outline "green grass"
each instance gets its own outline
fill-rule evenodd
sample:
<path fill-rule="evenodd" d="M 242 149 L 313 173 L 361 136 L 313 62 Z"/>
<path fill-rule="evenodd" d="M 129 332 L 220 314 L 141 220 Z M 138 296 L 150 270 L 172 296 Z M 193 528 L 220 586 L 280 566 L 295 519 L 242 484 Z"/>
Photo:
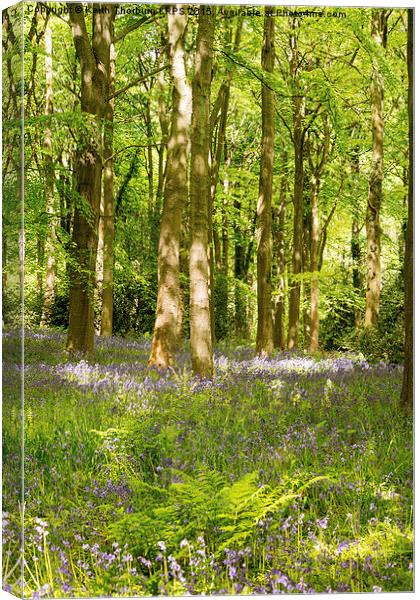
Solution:
<path fill-rule="evenodd" d="M 254 360 L 250 349 L 225 348 L 216 355 L 217 372 L 214 382 L 199 382 L 190 375 L 186 353 L 180 354 L 177 372 L 163 376 L 146 369 L 149 342 L 114 339 L 99 344 L 97 365 L 65 362 L 62 335 L 51 332 L 27 335 L 25 379 L 25 549 L 24 592 L 27 597 L 118 595 L 308 592 L 345 591 L 412 591 L 412 423 L 397 409 L 402 369 L 385 365 L 369 366 L 358 357 L 324 357 L 313 361 L 307 357 L 275 356 L 269 361 Z M 4 341 L 4 393 L 3 445 L 6 525 L 4 529 L 3 586 L 18 594 L 20 574 L 18 532 L 20 518 L 16 500 L 19 490 L 19 376 L 12 364 L 18 358 L 18 337 L 12 333 Z"/>

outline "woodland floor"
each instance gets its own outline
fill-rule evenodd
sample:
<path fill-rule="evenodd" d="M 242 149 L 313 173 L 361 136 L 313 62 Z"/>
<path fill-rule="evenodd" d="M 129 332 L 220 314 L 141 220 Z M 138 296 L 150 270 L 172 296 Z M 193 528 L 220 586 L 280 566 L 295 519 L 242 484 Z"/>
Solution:
<path fill-rule="evenodd" d="M 27 331 L 25 349 L 25 547 L 24 592 L 27 597 L 261 593 L 409 591 L 413 588 L 412 559 L 412 423 L 397 410 L 403 369 L 399 366 L 385 364 L 369 365 L 361 356 L 337 354 L 313 358 L 303 355 L 277 354 L 268 360 L 256 359 L 252 347 L 219 346 L 216 353 L 216 375 L 213 381 L 199 381 L 191 376 L 187 350 L 179 355 L 177 371 L 162 375 L 146 370 L 150 340 L 97 339 L 97 364 L 66 362 L 63 333 Z M 3 588 L 20 593 L 19 540 L 20 422 L 19 337 L 12 331 L 3 336 L 3 483 L 4 487 Z"/>

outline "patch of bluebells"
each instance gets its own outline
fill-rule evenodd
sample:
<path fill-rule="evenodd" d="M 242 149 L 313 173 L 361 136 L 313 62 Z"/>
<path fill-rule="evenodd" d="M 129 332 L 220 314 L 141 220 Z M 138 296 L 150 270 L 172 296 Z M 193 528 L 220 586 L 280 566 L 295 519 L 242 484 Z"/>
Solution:
<path fill-rule="evenodd" d="M 183 350 L 176 371 L 161 373 L 146 370 L 150 340 L 97 339 L 98 364 L 83 361 L 65 362 L 58 349 L 64 344 L 64 335 L 53 332 L 28 332 L 29 362 L 25 367 L 30 392 L 43 403 L 50 401 L 49 392 L 54 390 L 54 403 L 77 397 L 75 420 L 86 406 L 93 415 L 97 406 L 107 416 L 97 424 L 93 417 L 84 435 L 94 437 L 91 429 L 112 430 L 116 420 L 123 429 L 127 418 L 145 427 L 128 432 L 127 437 L 146 434 L 150 424 L 152 448 L 130 446 L 118 432 L 95 440 L 94 467 L 89 467 L 82 451 L 77 473 L 67 476 L 56 465 L 48 464 L 30 436 L 27 441 L 26 476 L 28 562 L 40 568 L 39 585 L 30 584 L 32 597 L 85 595 L 102 580 L 101 594 L 248 594 L 332 592 L 396 590 L 404 582 L 412 581 L 412 563 L 408 549 L 405 557 L 381 557 L 381 543 L 373 541 L 368 555 L 360 550 L 363 536 L 398 531 L 402 540 L 406 534 L 409 493 L 404 487 L 410 475 L 400 482 L 391 464 L 376 482 L 385 489 L 367 485 L 363 478 L 375 458 L 371 451 L 372 432 L 358 408 L 354 390 L 359 385 L 365 406 L 379 399 L 383 407 L 390 407 L 389 388 L 397 393 L 402 368 L 384 363 L 370 365 L 360 357 L 345 355 L 320 360 L 284 353 L 265 359 L 255 358 L 253 348 L 242 347 L 215 352 L 216 377 L 211 381 L 192 377 L 188 367 L 189 357 Z M 252 469 L 258 471 L 259 488 L 282 486 L 297 491 L 302 473 L 309 479 L 340 466 L 346 475 L 314 485 L 257 521 L 244 540 L 229 544 L 221 521 L 199 535 L 191 533 L 191 523 L 171 523 L 166 532 L 185 526 L 190 533 L 176 544 L 169 533 L 156 547 L 137 549 L 142 539 L 124 545 L 124 540 L 113 540 L 109 527 L 114 521 L 139 510 L 128 478 L 151 485 L 163 498 L 169 486 L 195 477 L 202 466 L 224 472 L 227 486 Z M 73 459 L 76 446 L 65 426 L 50 447 Z M 6 514 L 4 543 L 9 547 L 18 519 Z M 46 552 L 53 567 L 55 588 L 51 590 L 42 570 L 46 562 Z M 48 501 L 49 485 L 60 486 L 68 495 Z M 383 431 L 375 431 L 375 442 L 388 448 L 389 442 Z M 354 423 L 341 419 L 347 406 L 354 410 Z M 154 478 L 147 479 L 146 462 L 150 462 Z M 167 424 L 172 428 L 169 437 L 163 436 Z M 365 382 L 369 383 L 369 393 L 364 393 Z M 42 360 L 35 359 L 42 348 Z M 46 485 L 45 496 L 38 491 Z M 20 382 L 15 378 L 8 385 Z"/>

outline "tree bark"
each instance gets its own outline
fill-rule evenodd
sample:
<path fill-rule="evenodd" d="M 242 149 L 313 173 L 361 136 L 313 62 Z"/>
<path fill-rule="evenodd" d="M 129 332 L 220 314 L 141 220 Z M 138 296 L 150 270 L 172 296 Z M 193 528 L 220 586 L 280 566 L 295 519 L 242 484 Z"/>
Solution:
<path fill-rule="evenodd" d="M 383 116 L 384 86 L 382 76 L 374 57 L 373 62 L 371 89 L 372 135 L 372 163 L 369 184 L 366 219 L 367 258 L 366 294 L 365 326 L 374 326 L 378 320 L 380 299 L 381 281 L 381 237 L 380 214 L 382 195 L 383 169 Z M 372 20 L 372 36 L 375 44 L 382 47 L 386 44 L 384 36 L 386 21 L 386 10 L 374 10 Z"/>
<path fill-rule="evenodd" d="M 55 260 L 55 244 L 57 220 L 55 216 L 55 209 L 54 194 L 55 188 L 54 184 L 55 176 L 53 156 L 52 135 L 51 128 L 47 125 L 44 138 L 45 156 L 44 163 L 45 177 L 46 210 L 48 221 L 48 232 L 45 247 L 46 261 L 47 259 L 43 304 L 40 325 L 45 326 L 50 322 L 55 296 L 56 265 Z M 51 28 L 47 26 L 45 32 L 45 64 L 46 86 L 46 94 L 45 115 L 48 117 L 52 116 L 54 111 L 53 98 L 53 75 L 52 52 L 52 33 Z"/>
<path fill-rule="evenodd" d="M 414 9 L 408 9 L 408 18 L 407 55 L 408 83 L 408 106 L 409 140 L 408 207 L 408 216 L 406 234 L 406 247 L 404 261 L 405 309 L 405 337 L 403 382 L 401 391 L 400 402 L 405 411 L 413 412 L 414 391 L 413 386 L 413 294 L 413 233 L 414 223 L 413 219 L 414 189 L 413 161 L 414 157 L 413 101 L 413 45 Z"/>
<path fill-rule="evenodd" d="M 145 150 L 146 158 L 146 169 L 148 184 L 148 221 L 150 229 L 149 244 L 150 253 L 153 255 L 157 244 L 155 211 L 154 200 L 154 166 L 153 147 L 154 143 L 153 136 L 153 128 L 151 112 L 150 92 L 152 86 L 148 87 L 145 83 L 146 92 L 144 116 L 146 129 L 147 143 L 147 149 Z"/>
<path fill-rule="evenodd" d="M 209 163 L 210 141 L 210 88 L 211 84 L 215 22 L 215 9 L 211 6 L 211 14 L 199 14 L 194 76 L 192 90 L 193 103 L 192 120 L 190 188 L 191 210 L 190 282 L 190 340 L 193 372 L 202 377 L 210 378 L 213 374 L 213 354 L 208 275 L 209 277 L 208 245 L 209 241 L 208 222 L 208 204 L 202 201 L 210 196 L 210 167 Z"/>
<path fill-rule="evenodd" d="M 352 217 L 351 232 L 351 246 L 352 268 L 352 274 L 353 290 L 358 299 L 362 297 L 363 291 L 363 281 L 362 266 L 361 262 L 362 254 L 360 239 L 360 235 L 361 227 L 358 221 L 357 215 Z M 360 162 L 359 158 L 360 150 L 359 145 L 356 145 L 352 153 L 350 168 L 353 177 L 357 179 L 360 173 Z M 357 329 L 362 323 L 362 313 L 357 304 L 354 309 L 354 324 Z M 357 132 L 357 128 L 354 129 L 355 133 Z"/>
<path fill-rule="evenodd" d="M 69 4 L 69 16 L 76 52 L 80 62 L 81 76 L 81 109 L 87 118 L 87 129 L 86 138 L 78 149 L 76 163 L 76 191 L 79 197 L 75 207 L 72 241 L 72 253 L 69 310 L 69 323 L 66 348 L 69 353 L 92 357 L 94 350 L 94 295 L 99 213 L 100 209 L 102 169 L 102 130 L 109 93 L 110 53 L 112 23 L 115 17 L 115 5 L 109 4 L 97 5 L 108 10 L 94 12 L 92 20 L 92 43 L 88 37 L 82 3 Z"/>
<path fill-rule="evenodd" d="M 256 351 L 259 356 L 265 357 L 270 355 L 273 350 L 273 326 L 271 292 L 272 232 L 271 234 L 272 216 L 271 211 L 274 150 L 274 92 L 263 83 L 262 88 L 262 148 L 259 183 L 259 195 L 257 207 L 257 227 L 256 231 L 257 249 L 257 290 L 258 312 Z M 275 51 L 274 47 L 275 29 L 274 18 L 270 16 L 265 16 L 264 27 L 264 35 L 261 60 L 263 70 L 269 73 L 273 73 L 274 67 Z"/>
<path fill-rule="evenodd" d="M 301 305 L 303 332 L 303 343 L 305 348 L 309 348 L 310 342 L 310 320 L 311 298 L 311 280 L 308 276 L 310 273 L 310 258 L 311 234 L 310 229 L 311 225 L 310 202 L 310 193 L 308 189 L 305 189 L 304 196 L 304 215 L 303 219 L 302 246 L 302 266 L 301 270 L 303 275 L 301 285 Z M 304 186 L 307 188 L 307 179 Z"/>
<path fill-rule="evenodd" d="M 210 276 L 212 333 L 213 343 L 219 338 L 220 329 L 226 330 L 227 322 L 228 287 L 226 278 L 228 274 L 228 252 L 226 199 L 229 184 L 227 176 L 223 183 L 225 196 L 222 207 L 222 247 L 221 249 L 219 236 L 212 219 L 222 157 L 224 155 L 225 169 L 229 166 L 229 161 L 226 135 L 226 131 L 230 97 L 230 90 L 233 73 L 229 71 L 221 84 L 210 118 L 211 138 L 215 130 L 214 148 L 212 148 L 211 173 L 211 182 L 209 204 L 209 230 L 212 234 L 213 243 L 210 247 Z M 239 18 L 233 43 L 232 42 L 232 29 L 228 26 L 225 38 L 226 45 L 233 48 L 234 53 L 238 51 L 240 43 L 243 23 L 243 19 Z M 215 268 L 225 276 L 218 279 L 219 283 L 217 287 L 218 301 L 218 308 L 223 307 L 223 313 L 218 315 L 219 319 L 215 314 L 215 298 L 216 294 L 214 273 Z"/>
<path fill-rule="evenodd" d="M 106 108 L 104 126 L 103 144 L 104 160 L 102 193 L 103 197 L 103 250 L 102 285 L 101 326 L 100 334 L 104 337 L 112 336 L 113 326 L 113 290 L 114 256 L 115 213 L 114 190 L 113 140 L 114 132 L 114 99 L 109 97 Z M 115 51 L 113 42 L 110 48 L 110 58 L 109 91 L 110 97 L 113 93 L 115 86 Z M 112 25 L 112 37 L 113 35 L 113 23 Z"/>
<path fill-rule="evenodd" d="M 322 143 L 318 138 L 315 143 L 311 143 L 311 137 L 308 138 L 308 162 L 311 173 L 310 190 L 310 268 L 311 275 L 310 292 L 310 314 L 309 337 L 309 349 L 312 354 L 318 350 L 319 340 L 319 265 L 322 264 L 321 255 L 321 231 L 319 213 L 319 197 L 322 175 L 325 169 L 328 159 L 330 150 L 330 130 L 327 117 L 324 117 L 324 129 Z M 312 152 L 315 154 L 313 161 Z"/>
<path fill-rule="evenodd" d="M 273 340 L 274 344 L 274 348 L 284 350 L 286 346 L 286 341 L 284 321 L 285 311 L 285 279 L 284 275 L 285 267 L 285 233 L 284 229 L 285 223 L 286 197 L 287 182 L 285 176 L 282 176 L 280 188 L 280 202 L 278 214 L 277 252 L 278 252 L 277 264 L 279 275 L 279 291 L 276 302 L 275 311 Z"/>
<path fill-rule="evenodd" d="M 168 14 L 168 23 L 171 71 L 173 90 L 172 94 L 173 106 L 167 160 L 167 169 L 162 212 L 158 253 L 158 263 L 159 277 L 156 318 L 149 366 L 165 369 L 173 365 L 175 352 L 179 343 L 180 327 L 180 301 L 179 260 L 182 212 L 188 193 L 188 162 L 191 113 L 191 91 L 186 74 L 184 41 L 188 17 L 180 14 Z"/>
<path fill-rule="evenodd" d="M 294 88 L 292 104 L 293 114 L 294 173 L 294 185 L 293 202 L 294 208 L 292 266 L 293 279 L 289 287 L 289 311 L 288 350 L 298 349 L 299 341 L 300 298 L 301 288 L 300 276 L 302 269 L 303 234 L 304 179 L 303 158 L 303 136 L 304 101 L 301 95 L 298 74 L 299 67 L 297 41 L 296 24 L 293 19 L 290 40 L 290 73 Z"/>
<path fill-rule="evenodd" d="M 231 157 L 228 148 L 227 140 L 225 135 L 224 146 L 224 163 L 225 173 L 223 181 L 223 189 L 224 197 L 222 207 L 222 241 L 221 264 L 221 270 L 226 277 L 228 276 L 229 266 L 229 213 L 228 215 L 229 193 L 230 185 L 228 172 L 231 161 Z"/>
<path fill-rule="evenodd" d="M 353 289 L 355 294 L 360 297 L 362 293 L 363 279 L 361 271 L 361 259 L 362 253 L 360 241 L 360 227 L 357 221 L 357 219 L 353 218 L 351 228 L 351 245 L 352 267 L 352 273 Z M 362 316 L 360 308 L 355 305 L 354 314 L 354 324 L 357 329 L 362 323 Z"/>
<path fill-rule="evenodd" d="M 220 272 L 221 262 L 221 255 L 220 242 L 217 231 L 213 223 L 214 202 L 215 200 L 223 149 L 225 148 L 225 136 L 229 103 L 230 91 L 230 85 L 231 75 L 226 80 L 222 82 L 219 94 L 221 96 L 220 109 L 220 119 L 217 129 L 215 145 L 215 151 L 213 152 L 211 164 L 211 181 L 209 201 L 209 232 L 212 232 L 212 243 L 210 246 L 209 258 L 210 266 L 210 278 L 209 282 L 210 292 L 210 302 L 212 329 L 212 339 L 214 344 L 219 336 L 220 328 L 216 322 L 217 318 L 215 314 L 215 302 L 216 288 L 214 272 L 216 267 Z M 222 284 L 218 286 L 219 302 L 227 307 L 227 283 L 225 278 Z"/>
<path fill-rule="evenodd" d="M 170 121 L 170 116 L 167 111 L 166 92 L 166 86 L 164 74 L 163 70 L 157 74 L 157 82 L 159 91 L 158 100 L 158 115 L 161 132 L 161 144 L 158 148 L 158 179 L 156 191 L 156 213 L 160 215 L 163 201 L 164 184 L 166 175 L 165 162 L 165 154 L 167 151 L 167 147 L 169 135 Z M 162 51 L 160 58 L 160 64 L 163 66 L 165 58 L 166 52 Z M 167 42 L 165 39 L 165 33 L 162 31 L 162 44 L 167 48 Z"/>
<path fill-rule="evenodd" d="M 315 353 L 318 349 L 319 341 L 319 282 L 318 271 L 320 235 L 319 210 L 318 202 L 320 183 L 320 174 L 318 171 L 313 177 L 311 184 L 311 231 L 310 254 L 311 287 L 310 294 L 311 298 L 310 305 L 310 330 L 309 334 L 310 342 L 309 349 L 311 353 Z"/>

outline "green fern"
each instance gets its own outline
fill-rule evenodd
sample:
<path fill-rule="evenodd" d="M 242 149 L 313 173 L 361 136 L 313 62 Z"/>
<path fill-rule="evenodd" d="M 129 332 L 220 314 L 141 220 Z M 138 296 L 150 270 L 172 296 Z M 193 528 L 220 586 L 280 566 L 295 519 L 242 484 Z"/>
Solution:
<path fill-rule="evenodd" d="M 209 548 L 218 555 L 222 554 L 225 548 L 239 547 L 250 542 L 258 531 L 258 524 L 269 515 L 277 513 L 298 498 L 310 486 L 330 477 L 318 476 L 305 482 L 285 480 L 280 487 L 272 488 L 267 485 L 259 485 L 257 472 L 245 474 L 241 479 L 229 485 L 220 473 L 205 468 L 194 478 L 180 471 L 173 470 L 173 474 L 182 477 L 183 481 L 170 484 L 167 489 L 144 482 L 134 481 L 130 482 L 135 494 L 135 503 L 138 509 L 136 513 L 125 516 L 110 527 L 110 534 L 123 544 L 127 543 L 132 551 L 143 553 L 157 552 L 157 541 L 164 541 L 169 551 L 178 556 L 181 540 L 186 538 L 192 541 L 202 534 Z"/>

